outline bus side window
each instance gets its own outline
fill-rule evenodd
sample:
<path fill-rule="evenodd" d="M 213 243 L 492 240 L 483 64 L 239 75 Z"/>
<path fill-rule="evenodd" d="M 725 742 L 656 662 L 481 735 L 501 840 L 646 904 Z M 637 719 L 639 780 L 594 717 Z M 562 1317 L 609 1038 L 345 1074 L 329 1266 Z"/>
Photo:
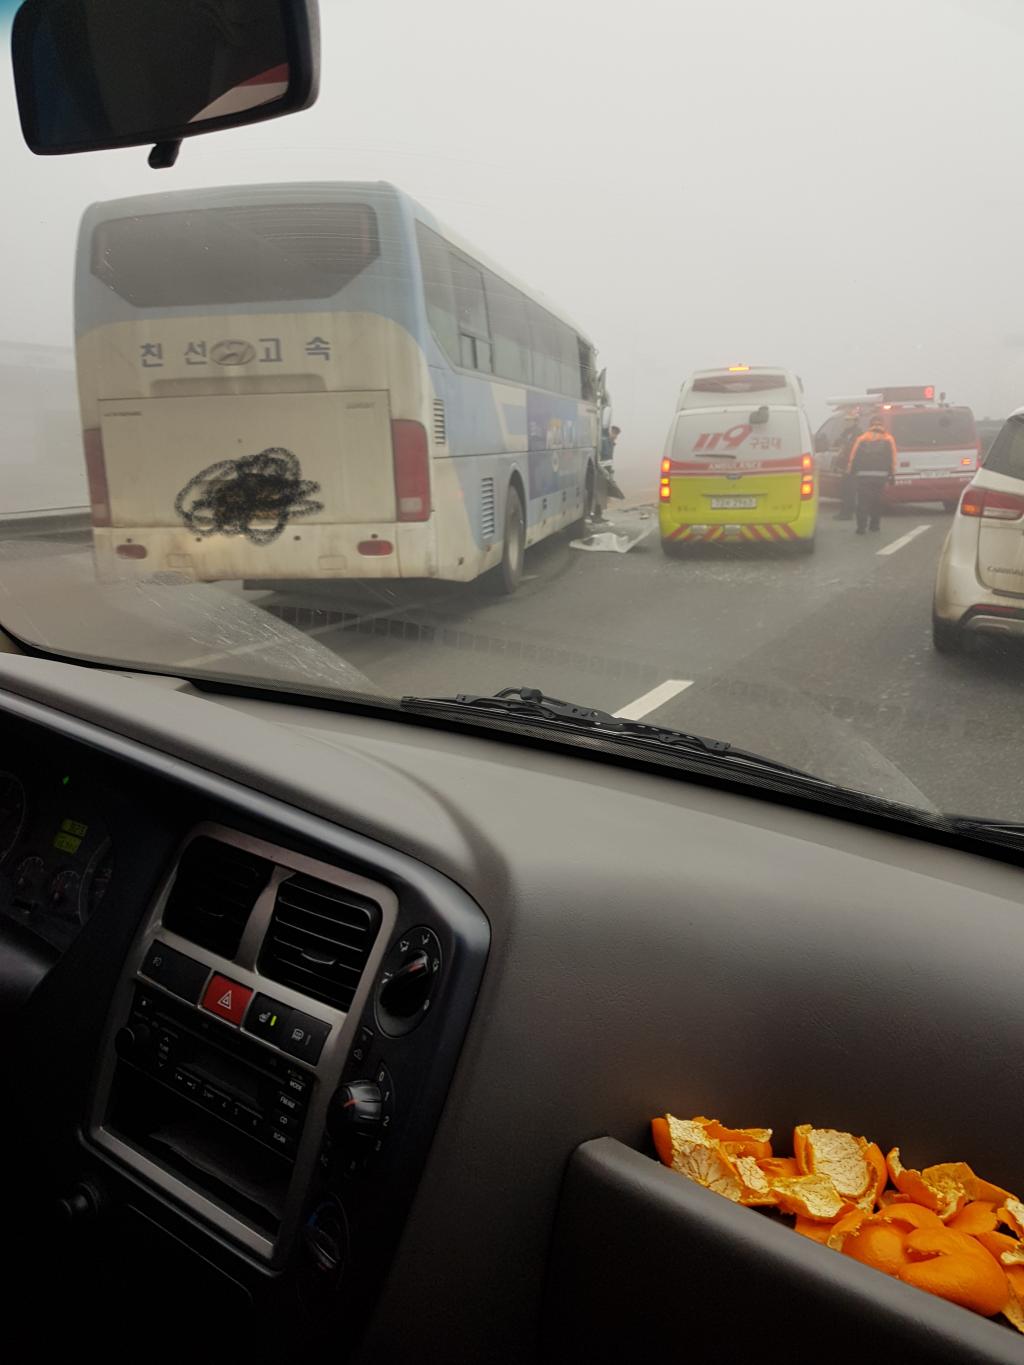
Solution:
<path fill-rule="evenodd" d="M 596 397 L 596 376 L 595 353 L 592 347 L 580 337 L 576 336 L 576 340 L 578 345 L 581 395 L 585 401 L 594 401 Z"/>
<path fill-rule="evenodd" d="M 439 343 L 453 364 L 460 364 L 459 328 L 457 323 L 455 297 L 448 248 L 443 239 L 421 223 L 417 222 L 416 229 L 428 321 Z"/>
<path fill-rule="evenodd" d="M 531 342 L 533 357 L 533 378 L 535 385 L 558 392 L 561 386 L 561 361 L 554 317 L 537 304 L 530 302 L 528 306 Z"/>
<path fill-rule="evenodd" d="M 517 290 L 489 271 L 484 271 L 487 308 L 491 330 L 494 373 L 504 378 L 528 384 L 532 382 L 532 374 L 529 325 L 526 298 Z"/>
<path fill-rule="evenodd" d="M 580 372 L 578 339 L 575 333 L 564 323 L 556 322 L 556 331 L 559 349 L 560 369 L 560 381 L 558 386 L 561 392 L 571 397 L 579 398 L 581 394 L 581 376 Z"/>
<path fill-rule="evenodd" d="M 464 258 L 452 252 L 450 257 L 460 344 L 461 363 L 464 367 L 476 369 L 486 373 L 492 373 L 491 345 L 482 272 Z"/>

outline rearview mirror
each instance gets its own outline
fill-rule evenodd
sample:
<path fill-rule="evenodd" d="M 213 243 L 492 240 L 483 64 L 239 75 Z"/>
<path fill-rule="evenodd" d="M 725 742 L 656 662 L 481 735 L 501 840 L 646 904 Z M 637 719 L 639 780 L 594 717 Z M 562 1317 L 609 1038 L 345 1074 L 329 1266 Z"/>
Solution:
<path fill-rule="evenodd" d="M 318 18 L 315 0 L 25 0 L 14 18 L 11 52 L 23 138 L 34 153 L 48 156 L 154 143 L 153 165 L 172 164 L 182 138 L 275 118 L 308 107 L 316 99 L 318 79 Z"/>

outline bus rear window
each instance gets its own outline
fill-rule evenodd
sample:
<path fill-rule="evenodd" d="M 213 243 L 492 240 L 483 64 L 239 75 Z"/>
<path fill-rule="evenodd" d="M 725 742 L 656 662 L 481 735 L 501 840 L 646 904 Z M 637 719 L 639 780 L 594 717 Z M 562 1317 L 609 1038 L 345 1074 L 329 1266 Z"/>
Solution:
<path fill-rule="evenodd" d="M 95 277 L 136 307 L 167 307 L 311 300 L 336 295 L 381 254 L 376 214 L 368 205 L 357 203 L 240 206 L 164 213 L 109 220 L 94 229 L 90 267 Z"/>
<path fill-rule="evenodd" d="M 693 380 L 692 391 L 698 393 L 714 393 L 726 395 L 744 395 L 788 388 L 788 382 L 785 376 L 780 374 L 750 373 L 734 373 L 704 377 Z"/>
<path fill-rule="evenodd" d="M 925 449 L 974 449 L 977 439 L 973 415 L 969 409 L 928 409 L 903 413 L 893 412 L 889 414 L 889 428 L 900 450 Z"/>

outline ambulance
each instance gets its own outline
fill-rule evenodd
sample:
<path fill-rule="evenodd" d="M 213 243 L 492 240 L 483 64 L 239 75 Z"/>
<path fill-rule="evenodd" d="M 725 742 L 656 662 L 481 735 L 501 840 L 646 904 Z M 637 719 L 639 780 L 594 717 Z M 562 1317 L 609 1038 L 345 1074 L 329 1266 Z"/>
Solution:
<path fill-rule="evenodd" d="M 934 386 L 875 387 L 860 395 L 826 400 L 836 413 L 820 427 L 815 437 L 815 449 L 821 469 L 822 496 L 838 499 L 841 485 L 843 456 L 840 444 L 844 429 L 852 417 L 862 432 L 878 416 L 896 441 L 898 455 L 895 482 L 886 488 L 885 504 L 939 502 L 950 512 L 957 508 L 961 494 L 980 465 L 981 444 L 971 408 L 947 403 L 943 393 L 937 399 Z"/>
<path fill-rule="evenodd" d="M 814 550 L 819 498 L 810 425 L 803 404 L 803 386 L 798 376 L 780 367 L 739 365 L 696 372 L 683 383 L 664 449 L 659 479 L 659 517 L 662 548 L 670 556 L 698 543 L 776 544 L 790 546 L 795 553 L 810 553 Z"/>

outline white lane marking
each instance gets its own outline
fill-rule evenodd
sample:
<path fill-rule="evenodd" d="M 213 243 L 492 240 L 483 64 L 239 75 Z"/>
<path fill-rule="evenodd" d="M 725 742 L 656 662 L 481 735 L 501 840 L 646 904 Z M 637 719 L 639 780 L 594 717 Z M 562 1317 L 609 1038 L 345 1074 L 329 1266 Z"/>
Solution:
<path fill-rule="evenodd" d="M 667 703 L 671 699 L 693 685 L 693 680 L 667 680 L 614 713 L 615 717 L 630 720 L 638 720 Z"/>
<path fill-rule="evenodd" d="M 891 555 L 912 541 L 918 536 L 930 529 L 930 524 L 922 524 L 891 543 L 878 550 L 876 555 L 883 556 Z"/>

